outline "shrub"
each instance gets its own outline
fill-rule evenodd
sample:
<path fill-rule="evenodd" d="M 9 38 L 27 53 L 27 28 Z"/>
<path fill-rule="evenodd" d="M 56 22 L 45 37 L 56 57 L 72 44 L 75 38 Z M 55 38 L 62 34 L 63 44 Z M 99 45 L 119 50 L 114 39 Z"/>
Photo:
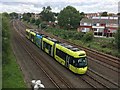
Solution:
<path fill-rule="evenodd" d="M 83 41 L 85 42 L 89 42 L 93 40 L 94 37 L 93 32 L 87 32 L 83 37 Z"/>
<path fill-rule="evenodd" d="M 119 53 L 120 51 L 120 27 L 119 27 L 116 34 L 115 35 L 115 41 L 118 48 Z"/>
<path fill-rule="evenodd" d="M 84 34 L 81 32 L 76 33 L 74 35 L 74 39 L 81 40 L 83 38 Z"/>

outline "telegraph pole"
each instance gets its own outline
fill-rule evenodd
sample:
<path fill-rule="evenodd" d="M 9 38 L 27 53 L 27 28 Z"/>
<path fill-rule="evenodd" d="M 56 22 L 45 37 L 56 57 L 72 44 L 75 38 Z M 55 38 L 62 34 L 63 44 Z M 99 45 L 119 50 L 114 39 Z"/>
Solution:
<path fill-rule="evenodd" d="M 118 14 L 119 12 L 118 17 L 118 27 L 120 27 L 120 0 L 118 3 Z"/>

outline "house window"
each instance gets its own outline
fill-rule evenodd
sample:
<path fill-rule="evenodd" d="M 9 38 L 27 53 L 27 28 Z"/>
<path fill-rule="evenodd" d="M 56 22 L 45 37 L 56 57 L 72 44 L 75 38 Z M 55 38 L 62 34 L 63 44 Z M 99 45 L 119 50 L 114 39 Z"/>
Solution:
<path fill-rule="evenodd" d="M 96 26 L 96 24 L 93 24 L 93 26 Z"/>
<path fill-rule="evenodd" d="M 95 31 L 97 31 L 97 28 L 92 29 Z"/>

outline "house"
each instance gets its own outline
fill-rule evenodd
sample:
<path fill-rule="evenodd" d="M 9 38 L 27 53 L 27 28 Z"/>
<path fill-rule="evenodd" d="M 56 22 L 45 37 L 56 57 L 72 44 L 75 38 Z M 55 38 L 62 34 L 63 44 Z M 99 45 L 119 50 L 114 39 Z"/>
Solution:
<path fill-rule="evenodd" d="M 41 16 L 40 14 L 37 14 L 33 13 L 32 16 L 33 19 L 34 17 L 36 21 L 38 19 L 42 17 Z"/>
<path fill-rule="evenodd" d="M 97 12 L 99 13 L 85 13 L 85 17 L 88 18 L 97 17 L 101 16 L 102 12 Z"/>
<path fill-rule="evenodd" d="M 118 20 L 117 22 L 118 18 L 119 17 L 93 17 L 92 20 L 92 29 L 94 30 L 94 34 L 96 35 L 105 36 L 109 34 L 109 36 L 113 36 L 113 33 L 115 33 L 118 27 Z"/>
<path fill-rule="evenodd" d="M 118 17 L 118 25 L 120 28 L 120 14 Z"/>
<path fill-rule="evenodd" d="M 92 19 L 85 18 L 80 21 L 80 25 L 78 29 L 77 28 L 78 33 L 80 31 L 85 33 L 90 31 L 91 29 L 92 31 Z"/>
<path fill-rule="evenodd" d="M 90 19 L 83 18 L 80 22 L 80 26 L 78 30 L 79 31 L 86 33 L 87 32 L 91 30 L 94 32 L 94 35 L 101 36 L 103 36 L 112 37 L 115 32 L 117 31 L 118 25 L 118 17 L 92 17 L 91 19 L 89 18 Z"/>

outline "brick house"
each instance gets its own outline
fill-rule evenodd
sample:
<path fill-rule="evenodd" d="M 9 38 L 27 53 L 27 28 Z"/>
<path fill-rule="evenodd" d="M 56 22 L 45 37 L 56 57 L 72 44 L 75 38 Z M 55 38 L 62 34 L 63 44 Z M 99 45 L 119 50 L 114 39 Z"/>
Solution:
<path fill-rule="evenodd" d="M 85 33 L 90 31 L 91 29 L 92 31 L 92 19 L 85 18 L 80 21 L 80 25 L 78 29 L 77 28 L 78 33 L 80 31 Z"/>
<path fill-rule="evenodd" d="M 94 32 L 94 35 L 101 36 L 107 36 L 112 37 L 113 35 L 116 31 L 118 27 L 118 17 L 93 17 L 90 19 L 83 18 L 80 22 L 80 25 L 78 31 L 84 32 L 85 33 L 91 30 Z"/>

